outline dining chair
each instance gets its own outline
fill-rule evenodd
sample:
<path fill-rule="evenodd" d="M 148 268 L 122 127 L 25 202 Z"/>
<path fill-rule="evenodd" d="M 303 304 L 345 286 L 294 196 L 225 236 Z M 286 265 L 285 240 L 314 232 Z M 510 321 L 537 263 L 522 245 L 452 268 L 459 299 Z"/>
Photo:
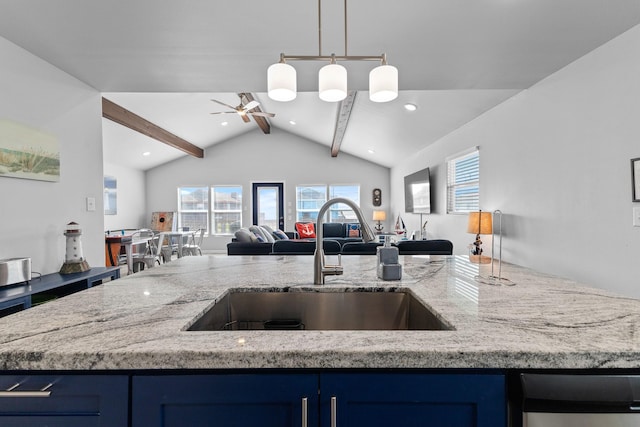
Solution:
<path fill-rule="evenodd" d="M 191 255 L 195 256 L 197 252 L 197 255 L 202 255 L 201 247 L 205 231 L 207 231 L 203 228 L 202 228 L 188 235 L 188 239 L 187 243 L 183 245 L 182 250 L 182 255 Z"/>
<path fill-rule="evenodd" d="M 132 239 L 137 237 L 138 241 L 147 239 L 147 242 L 143 250 L 134 252 L 132 256 L 133 260 L 133 272 L 137 272 L 146 268 L 153 268 L 156 264 L 161 265 L 162 263 L 163 254 L 162 250 L 165 237 L 164 232 L 157 233 L 157 234 L 150 230 L 141 230 L 133 234 Z M 138 232 L 138 236 L 134 237 Z"/>

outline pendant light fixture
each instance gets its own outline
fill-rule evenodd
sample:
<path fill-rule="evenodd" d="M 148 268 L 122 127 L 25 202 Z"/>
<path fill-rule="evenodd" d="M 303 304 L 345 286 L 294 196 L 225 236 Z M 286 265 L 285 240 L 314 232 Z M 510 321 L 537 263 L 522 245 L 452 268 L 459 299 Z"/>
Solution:
<path fill-rule="evenodd" d="M 318 56 L 294 55 L 287 55 L 281 53 L 279 62 L 270 66 L 267 73 L 268 89 L 268 96 L 272 99 L 278 101 L 290 101 L 296 98 L 297 85 L 295 68 L 285 62 L 288 61 L 298 60 L 307 61 L 329 61 L 330 63 L 321 68 L 318 75 L 319 91 L 319 98 L 328 102 L 336 102 L 345 99 L 347 95 L 347 69 L 341 65 L 337 64 L 337 61 L 380 61 L 381 65 L 371 71 L 369 77 L 369 92 L 370 100 L 374 102 L 388 102 L 398 97 L 398 72 L 397 68 L 387 64 L 386 54 L 375 56 L 347 56 L 347 0 L 344 0 L 344 36 L 345 52 L 344 56 L 337 56 L 333 54 L 326 56 L 322 54 L 321 27 L 321 0 L 318 0 L 318 23 L 319 43 Z"/>

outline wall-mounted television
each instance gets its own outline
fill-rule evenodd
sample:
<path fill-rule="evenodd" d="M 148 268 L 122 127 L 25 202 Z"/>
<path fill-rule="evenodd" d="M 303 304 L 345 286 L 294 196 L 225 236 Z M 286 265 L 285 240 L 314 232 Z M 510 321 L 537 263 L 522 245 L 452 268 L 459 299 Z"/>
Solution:
<path fill-rule="evenodd" d="M 404 181 L 405 203 L 405 212 L 410 213 L 423 213 L 427 214 L 431 213 L 431 202 L 430 179 L 429 167 L 409 175 L 405 176 Z"/>

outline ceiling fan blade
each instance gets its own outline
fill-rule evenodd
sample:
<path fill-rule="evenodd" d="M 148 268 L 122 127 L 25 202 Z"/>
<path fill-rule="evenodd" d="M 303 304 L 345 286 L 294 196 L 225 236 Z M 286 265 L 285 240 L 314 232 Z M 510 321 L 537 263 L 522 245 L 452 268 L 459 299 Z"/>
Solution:
<path fill-rule="evenodd" d="M 237 114 L 237 112 L 235 111 L 228 111 L 224 112 L 212 112 L 209 114 Z"/>
<path fill-rule="evenodd" d="M 244 106 L 244 109 L 248 111 L 256 107 L 260 104 L 258 101 L 252 100 Z"/>
<path fill-rule="evenodd" d="M 243 120 L 243 121 L 247 123 L 251 121 L 250 120 L 249 117 L 245 114 L 240 114 L 240 116 Z"/>
<path fill-rule="evenodd" d="M 212 99 L 210 100 L 219 104 L 227 107 L 235 111 L 236 109 L 237 108 L 230 105 L 214 99 Z"/>
<path fill-rule="evenodd" d="M 275 113 L 259 112 L 249 112 L 246 114 L 250 114 L 254 116 L 269 117 L 275 117 Z"/>

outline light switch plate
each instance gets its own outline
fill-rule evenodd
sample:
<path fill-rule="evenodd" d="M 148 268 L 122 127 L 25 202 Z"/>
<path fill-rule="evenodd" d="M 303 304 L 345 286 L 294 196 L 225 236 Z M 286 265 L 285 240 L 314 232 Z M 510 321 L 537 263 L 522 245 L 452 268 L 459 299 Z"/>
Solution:
<path fill-rule="evenodd" d="M 640 207 L 634 207 L 633 210 L 633 226 L 638 227 L 640 227 Z"/>
<path fill-rule="evenodd" d="M 96 201 L 94 197 L 87 197 L 86 200 L 86 205 L 87 211 L 95 211 L 96 209 Z"/>

